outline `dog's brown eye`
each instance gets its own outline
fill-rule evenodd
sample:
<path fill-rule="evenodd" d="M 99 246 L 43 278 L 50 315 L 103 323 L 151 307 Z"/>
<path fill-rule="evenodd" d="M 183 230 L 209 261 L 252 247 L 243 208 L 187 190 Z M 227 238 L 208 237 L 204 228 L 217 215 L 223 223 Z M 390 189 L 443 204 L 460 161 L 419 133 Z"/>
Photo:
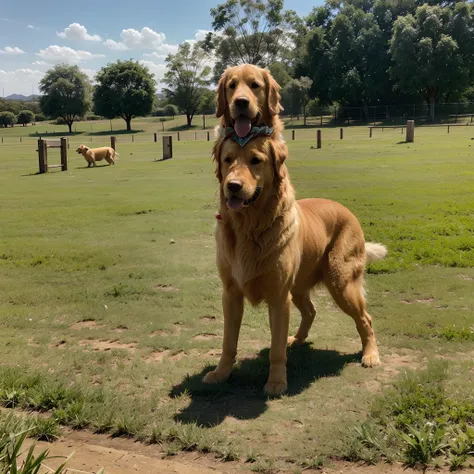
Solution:
<path fill-rule="evenodd" d="M 235 83 L 231 83 L 229 86 L 230 89 L 235 89 L 236 85 Z"/>
<path fill-rule="evenodd" d="M 224 159 L 225 163 L 230 163 L 231 162 L 231 158 L 229 157 L 227 157 Z"/>
<path fill-rule="evenodd" d="M 251 160 L 251 164 L 253 165 L 257 165 L 262 161 L 259 158 L 255 157 L 254 156 Z"/>
<path fill-rule="evenodd" d="M 253 82 L 251 86 L 253 90 L 254 89 L 258 88 L 260 87 L 258 83 L 257 82 Z"/>

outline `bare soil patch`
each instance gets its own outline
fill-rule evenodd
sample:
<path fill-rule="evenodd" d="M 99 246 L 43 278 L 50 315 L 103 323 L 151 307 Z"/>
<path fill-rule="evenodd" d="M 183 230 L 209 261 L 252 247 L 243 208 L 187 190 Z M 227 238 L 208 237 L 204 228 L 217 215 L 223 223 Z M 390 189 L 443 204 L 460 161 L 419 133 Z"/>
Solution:
<path fill-rule="evenodd" d="M 80 341 L 79 344 L 80 346 L 89 347 L 96 351 L 101 351 L 99 352 L 114 350 L 112 349 L 126 350 L 130 352 L 135 352 L 136 348 L 136 343 L 122 343 L 118 341 L 113 341 L 109 340 L 107 341 L 103 341 L 90 339 L 88 340 Z"/>

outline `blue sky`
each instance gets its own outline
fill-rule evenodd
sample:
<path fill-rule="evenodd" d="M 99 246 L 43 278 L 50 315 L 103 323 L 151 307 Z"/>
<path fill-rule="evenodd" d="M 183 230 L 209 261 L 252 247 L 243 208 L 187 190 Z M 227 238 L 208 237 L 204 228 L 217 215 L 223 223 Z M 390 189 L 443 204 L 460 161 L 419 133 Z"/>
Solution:
<path fill-rule="evenodd" d="M 186 40 L 201 39 L 211 28 L 210 9 L 218 4 L 221 0 L 113 0 L 82 0 L 78 2 L 59 2 L 55 0 L 12 0 L 4 2 L 0 10 L 0 94 L 5 96 L 15 93 L 29 94 L 38 92 L 37 84 L 46 70 L 55 64 L 62 62 L 77 64 L 91 77 L 104 65 L 115 60 L 132 58 L 142 61 L 155 74 L 158 83 L 165 73 L 164 57 L 170 52 L 175 52 L 178 44 Z M 285 9 L 295 9 L 300 16 L 309 13 L 314 5 L 321 4 L 321 0 L 285 0 Z"/>

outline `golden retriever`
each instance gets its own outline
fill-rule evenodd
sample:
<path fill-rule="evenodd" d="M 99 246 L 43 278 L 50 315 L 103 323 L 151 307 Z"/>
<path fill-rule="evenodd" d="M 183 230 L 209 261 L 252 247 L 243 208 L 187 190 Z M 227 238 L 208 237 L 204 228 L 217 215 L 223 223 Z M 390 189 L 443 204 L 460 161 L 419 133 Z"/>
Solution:
<path fill-rule="evenodd" d="M 385 258 L 387 247 L 376 243 L 366 243 L 362 229 L 356 217 L 343 205 L 324 199 L 310 199 L 296 200 L 285 163 L 288 152 L 285 142 L 273 137 L 256 137 L 242 148 L 233 140 L 220 138 L 214 145 L 213 154 L 216 164 L 216 175 L 220 184 L 220 206 L 216 232 L 218 271 L 223 284 L 224 337 L 222 354 L 216 369 L 204 377 L 205 383 L 220 383 L 229 378 L 235 360 L 245 298 L 254 305 L 264 302 L 268 304 L 271 334 L 270 369 L 265 391 L 271 395 L 281 394 L 287 389 L 286 356 L 287 344 L 304 344 L 316 314 L 310 295 L 311 288 L 323 282 L 340 308 L 354 319 L 363 347 L 362 364 L 367 367 L 377 366 L 380 362 L 371 316 L 367 313 L 363 285 L 363 280 L 366 263 Z M 301 313 L 301 323 L 295 336 L 288 338 L 290 310 L 292 301 Z M 263 117 L 272 113 L 265 110 L 266 96 L 260 103 Z M 230 88 L 236 77 L 227 71 L 225 75 L 231 78 L 224 86 Z M 241 72 L 250 70 L 242 67 Z"/>
<path fill-rule="evenodd" d="M 115 164 L 115 156 L 118 155 L 112 147 L 90 148 L 86 146 L 81 144 L 76 152 L 84 157 L 88 164 L 88 169 L 92 164 L 95 168 L 97 161 L 102 161 L 104 158 L 110 165 Z"/>
<path fill-rule="evenodd" d="M 260 126 L 264 125 L 273 128 L 276 137 L 283 129 L 283 124 L 278 115 L 283 109 L 280 103 L 280 87 L 268 70 L 253 65 L 245 64 L 239 66 L 227 68 L 220 79 L 217 90 L 217 109 L 216 116 L 221 119 L 217 131 L 222 137 L 228 127 L 233 127 L 239 136 L 246 136 L 253 126 Z"/>

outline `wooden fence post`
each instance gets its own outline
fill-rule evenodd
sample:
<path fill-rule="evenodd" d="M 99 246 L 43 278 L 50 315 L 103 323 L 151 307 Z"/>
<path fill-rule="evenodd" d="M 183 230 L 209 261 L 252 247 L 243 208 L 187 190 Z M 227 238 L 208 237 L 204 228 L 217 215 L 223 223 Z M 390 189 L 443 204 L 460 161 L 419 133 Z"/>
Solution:
<path fill-rule="evenodd" d="M 414 142 L 414 138 L 415 124 L 414 120 L 409 120 L 407 121 L 406 132 L 406 141 L 407 143 L 411 143 Z"/>
<path fill-rule="evenodd" d="M 46 143 L 43 139 L 39 139 L 38 142 L 38 146 L 39 168 L 39 173 L 42 174 L 47 172 L 47 147 Z"/>
<path fill-rule="evenodd" d="M 177 132 L 177 141 L 180 141 L 180 134 L 181 133 Z"/>
<path fill-rule="evenodd" d="M 317 130 L 317 148 L 320 149 L 321 147 L 321 130 Z"/>
<path fill-rule="evenodd" d="M 340 138 L 342 141 L 343 137 L 343 128 L 340 128 Z"/>
<path fill-rule="evenodd" d="M 154 141 L 156 144 L 157 140 L 157 133 L 154 133 Z"/>
<path fill-rule="evenodd" d="M 115 136 L 111 136 L 110 138 L 111 142 L 111 149 L 112 147 L 115 151 L 116 149 L 116 138 Z"/>
<path fill-rule="evenodd" d="M 369 127 L 369 137 L 372 138 L 372 127 Z"/>
<path fill-rule="evenodd" d="M 61 167 L 62 171 L 67 171 L 68 166 L 67 155 L 67 139 L 63 137 L 61 140 L 60 155 L 61 153 Z"/>
<path fill-rule="evenodd" d="M 211 132 L 207 131 L 207 140 L 209 143 L 210 139 L 210 133 Z"/>
<path fill-rule="evenodd" d="M 172 136 L 163 136 L 162 140 L 163 142 L 163 160 L 169 159 L 172 158 L 173 154 L 172 147 Z"/>
<path fill-rule="evenodd" d="M 292 140 L 295 140 L 295 130 L 292 130 Z"/>

